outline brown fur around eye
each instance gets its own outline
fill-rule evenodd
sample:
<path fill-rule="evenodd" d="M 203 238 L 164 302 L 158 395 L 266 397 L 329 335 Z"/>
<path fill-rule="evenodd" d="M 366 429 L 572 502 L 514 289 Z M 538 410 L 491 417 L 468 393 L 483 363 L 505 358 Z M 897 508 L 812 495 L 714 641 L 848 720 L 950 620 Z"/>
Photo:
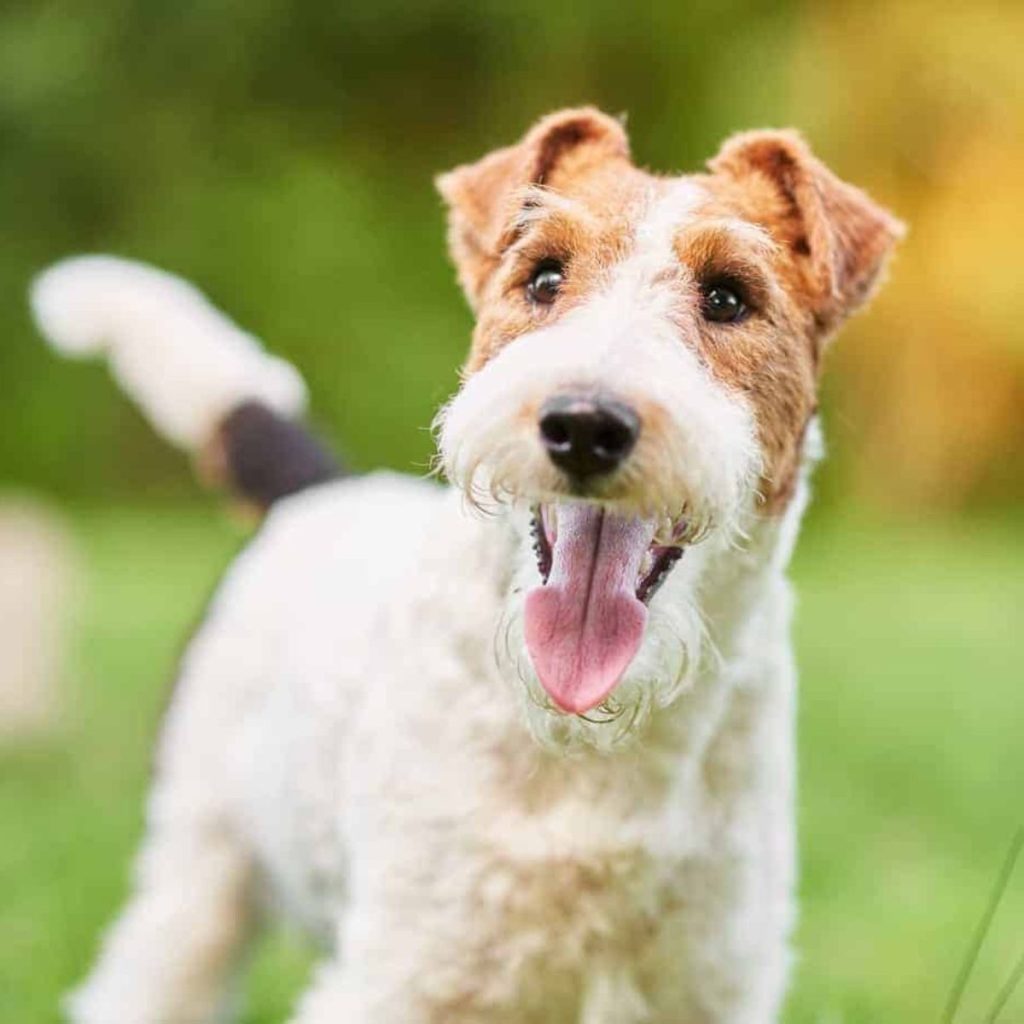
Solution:
<path fill-rule="evenodd" d="M 478 318 L 465 371 L 476 372 L 516 337 L 541 325 L 546 318 L 565 315 L 604 284 L 615 267 L 626 257 L 632 244 L 634 227 L 629 214 L 643 195 L 644 185 L 640 171 L 627 173 L 605 166 L 585 165 L 549 171 L 550 187 L 525 192 L 523 200 L 527 205 L 525 224 L 522 206 L 510 216 L 512 242 L 497 257 L 489 278 L 481 285 L 478 302 Z M 526 300 L 525 287 L 534 268 L 548 258 L 560 261 L 565 275 L 556 304 L 539 311 Z"/>

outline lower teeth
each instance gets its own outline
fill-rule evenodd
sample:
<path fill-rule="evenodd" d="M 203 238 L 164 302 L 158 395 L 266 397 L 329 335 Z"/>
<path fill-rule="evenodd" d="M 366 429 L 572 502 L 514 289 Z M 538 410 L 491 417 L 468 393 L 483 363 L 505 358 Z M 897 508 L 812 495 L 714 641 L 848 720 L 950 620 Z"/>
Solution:
<path fill-rule="evenodd" d="M 650 550 L 648 550 L 643 559 L 640 567 L 639 578 L 641 582 L 650 574 L 654 564 L 654 559 Z"/>

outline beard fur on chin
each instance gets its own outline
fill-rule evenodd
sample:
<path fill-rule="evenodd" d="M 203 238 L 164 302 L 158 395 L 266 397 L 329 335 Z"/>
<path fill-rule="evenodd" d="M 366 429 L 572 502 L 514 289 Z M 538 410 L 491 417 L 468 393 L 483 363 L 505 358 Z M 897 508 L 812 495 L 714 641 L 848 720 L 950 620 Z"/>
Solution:
<path fill-rule="evenodd" d="M 690 685 L 705 651 L 705 628 L 698 610 L 682 591 L 681 582 L 670 580 L 652 602 L 643 644 L 622 678 L 601 705 L 584 714 L 566 714 L 557 708 L 543 686 L 530 660 L 525 637 L 525 594 L 537 582 L 537 573 L 528 546 L 521 553 L 521 568 L 512 584 L 495 640 L 495 656 L 503 678 L 518 693 L 529 730 L 543 747 L 562 753 L 587 750 L 609 751 L 622 747 L 640 734 L 656 711 L 669 705 Z"/>

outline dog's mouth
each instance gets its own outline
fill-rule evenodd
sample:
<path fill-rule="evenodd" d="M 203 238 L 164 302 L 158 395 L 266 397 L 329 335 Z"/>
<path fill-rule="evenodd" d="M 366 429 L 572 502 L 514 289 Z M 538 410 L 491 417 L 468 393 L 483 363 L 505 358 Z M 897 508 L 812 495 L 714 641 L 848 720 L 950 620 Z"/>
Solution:
<path fill-rule="evenodd" d="M 541 506 L 534 511 L 532 530 L 542 584 L 527 593 L 525 612 L 525 638 L 531 661 L 540 681 L 556 706 L 564 712 L 581 714 L 601 704 L 623 676 L 641 646 L 647 619 L 647 604 L 683 553 L 687 528 L 685 520 L 658 525 L 654 520 L 624 516 L 592 504 L 569 503 Z"/>

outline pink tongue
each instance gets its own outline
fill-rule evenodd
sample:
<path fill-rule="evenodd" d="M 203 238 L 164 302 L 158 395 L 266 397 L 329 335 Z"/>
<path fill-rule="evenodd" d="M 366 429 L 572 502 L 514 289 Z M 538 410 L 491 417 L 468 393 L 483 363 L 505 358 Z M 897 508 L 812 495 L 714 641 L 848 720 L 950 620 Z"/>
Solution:
<path fill-rule="evenodd" d="M 559 708 L 568 713 L 584 713 L 601 703 L 621 678 L 640 647 L 648 612 L 635 593 L 638 571 L 653 537 L 653 524 L 637 518 L 622 518 L 585 504 L 559 505 L 552 569 L 547 584 L 534 589 L 527 595 L 525 607 L 525 638 L 530 657 L 542 685 Z"/>

